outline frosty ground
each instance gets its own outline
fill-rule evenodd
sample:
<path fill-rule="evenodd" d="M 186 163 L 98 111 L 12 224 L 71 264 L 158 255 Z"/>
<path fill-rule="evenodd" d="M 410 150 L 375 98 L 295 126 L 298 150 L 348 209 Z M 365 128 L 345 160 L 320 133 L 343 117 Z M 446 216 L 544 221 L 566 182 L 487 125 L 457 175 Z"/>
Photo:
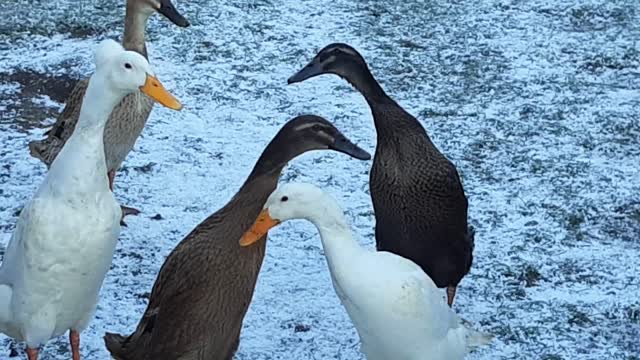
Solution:
<path fill-rule="evenodd" d="M 345 134 L 373 153 L 375 136 L 371 115 L 362 97 L 337 77 L 326 76 L 288 87 L 285 81 L 327 43 L 341 40 L 360 49 L 383 86 L 398 102 L 420 119 L 437 145 L 458 166 L 469 198 L 471 223 L 477 228 L 475 262 L 471 272 L 460 285 L 455 310 L 468 320 L 498 336 L 492 345 L 471 355 L 470 359 L 640 359 L 640 181 L 638 177 L 640 125 L 640 4 L 635 0 L 544 1 L 540 0 L 439 1 L 308 0 L 218 1 L 197 0 L 175 2 L 193 26 L 182 30 L 156 15 L 148 26 L 150 59 L 164 85 L 181 99 L 186 107 L 180 114 L 156 107 L 141 138 L 116 179 L 116 195 L 122 203 L 143 209 L 141 216 L 129 218 L 104 286 L 95 319 L 82 336 L 82 351 L 86 359 L 106 359 L 102 338 L 104 331 L 130 332 L 138 322 L 159 267 L 172 248 L 205 217 L 226 203 L 244 180 L 266 143 L 290 117 L 312 112 L 332 120 Z M 6 246 L 20 211 L 42 179 L 46 168 L 28 155 L 27 142 L 40 137 L 57 114 L 74 81 L 92 72 L 92 52 L 98 40 L 121 35 L 125 1 L 5 0 L 0 3 L 0 239 Z M 310 224 L 296 220 L 272 232 L 256 293 L 245 322 L 237 359 L 360 359 L 357 335 L 333 291 L 317 233 Z M 369 162 L 361 162 L 336 153 L 314 152 L 291 162 L 281 181 L 304 181 L 319 184 L 339 200 L 362 244 L 372 248 L 374 219 L 368 191 Z M 70 359 L 66 338 L 49 341 L 41 359 Z M 6 358 L 19 347 L 3 336 L 0 340 L 0 358 Z"/>

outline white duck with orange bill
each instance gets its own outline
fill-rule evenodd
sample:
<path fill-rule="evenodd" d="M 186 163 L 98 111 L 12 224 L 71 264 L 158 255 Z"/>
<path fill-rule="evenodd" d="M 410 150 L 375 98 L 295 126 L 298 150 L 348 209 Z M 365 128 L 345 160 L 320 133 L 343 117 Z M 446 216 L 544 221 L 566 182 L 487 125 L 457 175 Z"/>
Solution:
<path fill-rule="evenodd" d="M 462 360 L 473 349 L 491 341 L 492 335 L 474 330 L 447 305 L 434 283 L 417 264 L 407 259 L 389 252 L 381 251 L 377 252 L 362 248 L 354 238 L 341 209 L 333 198 L 312 184 L 285 184 L 273 192 L 256 222 L 240 240 L 240 245 L 247 246 L 260 239 L 272 228 L 284 221 L 292 219 L 305 219 L 313 223 L 319 231 L 334 288 L 360 336 L 361 350 L 369 360 Z"/>
<path fill-rule="evenodd" d="M 83 101 L 79 120 L 75 130 L 51 166 L 44 180 L 33 197 L 22 210 L 0 266 L 0 331 L 20 341 L 26 341 L 28 360 L 37 360 L 38 348 L 50 339 L 69 332 L 73 360 L 79 360 L 79 333 L 87 327 L 94 314 L 98 300 L 98 294 L 111 263 L 120 229 L 121 209 L 108 185 L 103 139 L 104 127 L 113 108 L 128 94 L 139 90 L 165 106 L 178 110 L 182 107 L 179 101 L 166 91 L 156 78 L 146 59 L 138 53 L 124 50 L 121 45 L 111 40 L 100 42 L 95 54 L 96 71 L 91 77 Z"/>

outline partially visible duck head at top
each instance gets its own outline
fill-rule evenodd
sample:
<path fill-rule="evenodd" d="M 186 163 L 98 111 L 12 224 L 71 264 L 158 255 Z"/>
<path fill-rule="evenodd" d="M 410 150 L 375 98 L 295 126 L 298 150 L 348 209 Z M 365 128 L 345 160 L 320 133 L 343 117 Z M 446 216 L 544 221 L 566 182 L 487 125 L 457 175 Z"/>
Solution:
<path fill-rule="evenodd" d="M 148 17 L 153 13 L 157 12 L 163 15 L 173 23 L 180 27 L 188 27 L 190 24 L 178 11 L 174 6 L 170 0 L 127 0 L 127 10 L 132 12 L 141 14 L 143 16 Z"/>

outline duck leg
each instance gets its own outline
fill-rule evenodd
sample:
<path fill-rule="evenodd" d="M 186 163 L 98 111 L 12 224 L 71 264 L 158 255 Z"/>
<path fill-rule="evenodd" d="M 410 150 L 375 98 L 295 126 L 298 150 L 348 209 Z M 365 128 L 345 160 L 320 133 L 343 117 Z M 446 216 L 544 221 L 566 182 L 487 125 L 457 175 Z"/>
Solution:
<path fill-rule="evenodd" d="M 36 348 L 31 348 L 27 347 L 26 352 L 27 352 L 28 360 L 37 360 L 38 356 L 38 349 Z"/>
<path fill-rule="evenodd" d="M 110 170 L 112 171 L 108 171 L 107 175 L 108 175 L 109 188 L 113 193 L 113 185 L 115 177 L 115 170 Z"/>
<path fill-rule="evenodd" d="M 452 285 L 449 285 L 447 288 L 446 293 L 447 291 L 447 303 L 451 308 L 454 301 L 454 299 L 456 292 L 457 287 Z"/>
<path fill-rule="evenodd" d="M 120 222 L 120 225 L 125 227 L 128 225 L 124 222 L 124 218 L 128 215 L 137 215 L 141 212 L 137 209 L 125 206 L 121 206 L 122 214 Z M 113 185 L 115 177 L 115 170 L 110 170 L 112 171 L 108 171 L 108 175 L 109 187 L 112 192 L 113 192 Z"/>
<path fill-rule="evenodd" d="M 72 360 L 80 360 L 80 353 L 79 349 L 80 341 L 80 337 L 78 332 L 74 330 L 70 330 L 69 337 L 69 341 L 71 346 L 72 356 Z"/>

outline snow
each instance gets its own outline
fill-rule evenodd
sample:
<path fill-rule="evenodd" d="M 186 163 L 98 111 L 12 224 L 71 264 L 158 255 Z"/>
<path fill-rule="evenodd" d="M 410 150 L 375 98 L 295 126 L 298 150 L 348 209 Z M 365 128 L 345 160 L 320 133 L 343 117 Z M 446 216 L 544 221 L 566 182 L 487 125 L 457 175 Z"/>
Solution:
<path fill-rule="evenodd" d="M 470 218 L 477 231 L 474 267 L 460 285 L 454 309 L 477 327 L 498 336 L 491 345 L 470 355 L 469 359 L 638 359 L 640 355 L 640 201 L 638 194 L 640 87 L 640 5 L 636 0 L 530 1 L 504 0 L 443 2 L 351 0 L 317 1 L 263 0 L 255 2 L 195 0 L 174 3 L 193 25 L 188 29 L 177 28 L 158 15 L 149 23 L 149 55 L 160 81 L 186 105 L 183 111 L 175 112 L 156 106 L 144 132 L 116 180 L 116 193 L 121 203 L 142 209 L 143 215 L 128 218 L 112 267 L 105 281 L 95 319 L 82 335 L 82 353 L 87 360 L 108 358 L 101 339 L 105 331 L 129 333 L 138 322 L 155 277 L 166 255 L 199 222 L 226 203 L 240 186 L 268 141 L 287 120 L 303 112 L 322 115 L 371 153 L 375 148 L 375 129 L 365 100 L 338 77 L 325 76 L 287 87 L 286 79 L 309 61 L 316 51 L 334 41 L 347 42 L 361 51 L 387 92 L 422 121 L 435 143 L 458 166 L 470 201 Z M 19 71 L 77 79 L 92 72 L 92 51 L 100 39 L 120 36 L 124 1 L 47 1 L 6 0 L 0 3 L 0 168 L 0 243 L 7 244 L 21 208 L 42 179 L 46 168 L 28 154 L 27 142 L 39 138 L 61 106 L 54 93 L 26 91 L 31 83 L 20 83 Z M 317 232 L 310 224 L 295 220 L 272 231 L 254 300 L 245 321 L 237 359 L 361 359 L 357 335 L 332 288 Z M 368 189 L 368 172 L 371 164 L 326 151 L 304 155 L 291 163 L 281 180 L 313 182 L 336 196 L 363 245 L 372 248 L 374 219 Z M 69 359 L 66 338 L 49 341 L 41 359 Z M 5 338 L 0 343 L 0 357 L 7 358 L 13 343 Z M 163 220 L 150 219 L 160 213 Z"/>

